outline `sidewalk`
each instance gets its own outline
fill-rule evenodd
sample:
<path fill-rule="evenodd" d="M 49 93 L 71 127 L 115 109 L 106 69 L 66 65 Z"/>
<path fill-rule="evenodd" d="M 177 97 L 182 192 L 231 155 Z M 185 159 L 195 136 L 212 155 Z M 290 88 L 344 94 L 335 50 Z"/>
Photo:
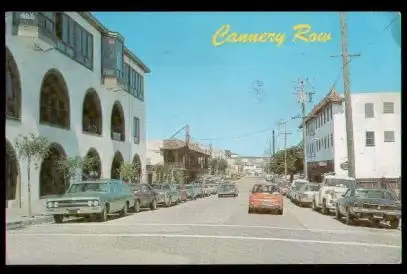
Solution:
<path fill-rule="evenodd" d="M 53 222 L 53 217 L 49 215 L 45 215 L 44 212 L 43 201 L 38 203 L 33 203 L 32 209 L 32 213 L 33 217 L 31 218 L 28 217 L 28 210 L 25 208 L 22 209 L 18 208 L 6 208 L 6 230 L 18 229 L 25 227 L 29 225 L 46 223 Z"/>

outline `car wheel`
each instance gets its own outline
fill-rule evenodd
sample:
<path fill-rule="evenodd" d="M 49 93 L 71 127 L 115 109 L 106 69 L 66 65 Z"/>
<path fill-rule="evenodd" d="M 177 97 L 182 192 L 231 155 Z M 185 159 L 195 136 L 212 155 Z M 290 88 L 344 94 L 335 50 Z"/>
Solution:
<path fill-rule="evenodd" d="M 167 197 L 165 202 L 165 206 L 168 207 L 170 207 L 172 203 L 171 200 L 172 199 Z"/>
<path fill-rule="evenodd" d="M 63 215 L 53 215 L 54 221 L 54 222 L 59 224 L 63 223 Z"/>
<path fill-rule="evenodd" d="M 354 220 L 349 211 L 349 209 L 346 210 L 345 223 L 348 225 L 352 225 L 354 222 Z"/>
<path fill-rule="evenodd" d="M 297 203 L 299 207 L 303 207 L 303 204 L 300 202 Z"/>
<path fill-rule="evenodd" d="M 136 200 L 134 206 L 134 211 L 135 213 L 139 213 L 140 211 L 140 201 L 138 200 Z"/>
<path fill-rule="evenodd" d="M 151 202 L 150 209 L 152 210 L 156 210 L 157 208 L 157 203 L 156 199 L 153 199 L 152 204 Z"/>
<path fill-rule="evenodd" d="M 99 221 L 101 222 L 105 222 L 107 219 L 107 209 L 105 208 L 104 207 L 101 213 L 100 213 L 98 217 L 99 217 Z"/>
<path fill-rule="evenodd" d="M 338 206 L 336 206 L 335 214 L 335 218 L 338 220 L 341 220 L 341 216 Z"/>
<path fill-rule="evenodd" d="M 314 211 L 318 211 L 317 210 L 316 204 L 314 199 L 313 198 L 312 204 L 312 208 Z"/>
<path fill-rule="evenodd" d="M 128 205 L 127 201 L 126 201 L 124 206 L 122 210 L 120 212 L 120 216 L 126 216 L 128 211 Z"/>
<path fill-rule="evenodd" d="M 327 201 L 323 200 L 322 209 L 323 210 L 321 210 L 323 214 L 327 215 L 328 214 L 326 206 L 326 202 Z"/>
<path fill-rule="evenodd" d="M 372 223 L 374 227 L 379 227 L 380 225 L 381 220 L 373 219 L 372 218 L 371 223 Z"/>
<path fill-rule="evenodd" d="M 278 213 L 279 215 L 283 215 L 284 210 L 282 209 L 280 209 Z"/>
<path fill-rule="evenodd" d="M 394 220 L 390 220 L 390 228 L 393 229 L 397 229 L 399 225 L 399 219 L 392 219 Z"/>

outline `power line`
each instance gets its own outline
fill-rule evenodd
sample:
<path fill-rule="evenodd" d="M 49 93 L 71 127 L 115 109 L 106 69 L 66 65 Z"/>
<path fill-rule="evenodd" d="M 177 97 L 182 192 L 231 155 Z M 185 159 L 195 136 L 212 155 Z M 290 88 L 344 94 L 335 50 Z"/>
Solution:
<path fill-rule="evenodd" d="M 346 63 L 341 66 L 337 75 L 335 79 L 333 84 L 330 89 L 331 90 L 336 87 L 336 85 L 338 82 L 342 73 L 343 68 L 345 65 L 349 65 L 352 62 L 353 58 L 351 57 L 356 57 L 360 56 L 360 54 L 356 54 L 358 55 L 350 56 L 349 57 Z M 380 34 L 382 34 L 390 28 L 393 23 L 395 23 L 399 16 L 400 15 L 396 15 L 390 22 L 390 23 L 385 26 L 381 31 Z M 375 37 L 377 38 L 373 41 L 367 44 L 362 48 L 363 52 L 367 48 L 373 45 L 374 45 L 377 40 L 378 37 Z"/>
<path fill-rule="evenodd" d="M 219 140 L 238 139 L 243 138 L 273 130 L 274 126 L 265 129 L 253 132 L 235 136 L 224 137 L 212 138 L 200 138 L 192 137 L 191 135 L 191 139 L 197 140 L 200 141 L 212 141 Z M 330 90 L 331 90 L 336 87 L 337 84 L 340 79 L 340 77 L 342 74 L 343 67 L 350 64 L 350 62 L 354 59 L 351 57 L 356 57 L 360 56 L 360 54 L 356 54 L 353 56 L 349 56 L 349 57 L 346 63 L 341 66 L 332 86 L 331 86 Z M 398 19 L 399 15 L 397 15 L 381 30 L 381 34 L 388 30 L 393 23 Z M 362 48 L 363 51 L 368 47 L 373 45 L 377 40 L 377 36 L 376 39 L 368 44 Z M 264 82 L 258 81 L 258 85 L 262 86 Z"/>
<path fill-rule="evenodd" d="M 233 136 L 226 137 L 212 138 L 200 138 L 190 137 L 195 140 L 206 141 L 224 140 L 231 139 L 237 139 L 247 137 L 258 134 L 273 130 L 274 128 L 274 126 L 270 127 L 268 127 L 268 128 L 257 131 L 244 134 Z"/>

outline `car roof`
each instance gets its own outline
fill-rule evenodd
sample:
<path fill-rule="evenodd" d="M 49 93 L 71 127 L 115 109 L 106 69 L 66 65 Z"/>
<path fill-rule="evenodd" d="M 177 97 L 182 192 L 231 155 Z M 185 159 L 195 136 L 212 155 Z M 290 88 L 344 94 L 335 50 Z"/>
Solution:
<path fill-rule="evenodd" d="M 348 176 L 331 175 L 325 175 L 325 179 L 339 179 L 350 180 L 354 180 L 356 179 Z"/>
<path fill-rule="evenodd" d="M 95 180 L 89 180 L 77 182 L 72 183 L 75 184 L 93 183 L 101 183 L 118 182 L 122 182 L 121 180 L 115 179 L 99 179 Z"/>
<path fill-rule="evenodd" d="M 309 183 L 310 182 L 304 179 L 296 179 L 292 181 L 294 182 L 292 183 L 299 182 Z"/>

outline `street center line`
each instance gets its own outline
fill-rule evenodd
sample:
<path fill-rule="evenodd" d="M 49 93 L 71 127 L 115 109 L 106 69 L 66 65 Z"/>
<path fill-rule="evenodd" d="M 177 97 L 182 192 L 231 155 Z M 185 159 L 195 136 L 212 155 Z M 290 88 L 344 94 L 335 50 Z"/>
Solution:
<path fill-rule="evenodd" d="M 84 226 L 88 227 L 92 226 L 117 227 L 126 227 L 149 226 L 179 226 L 188 227 L 186 226 L 195 227 L 218 227 L 241 228 L 266 229 L 285 230 L 301 231 L 314 232 L 339 233 L 350 234 L 366 234 L 366 232 L 373 233 L 380 233 L 381 235 L 392 236 L 399 236 L 399 231 L 388 231 L 376 229 L 371 229 L 367 228 L 362 230 L 340 230 L 318 229 L 294 228 L 285 227 L 265 226 L 243 225 L 214 224 L 178 224 L 156 223 L 145 223 L 123 224 L 95 223 L 71 223 L 69 224 L 64 224 L 63 223 L 64 227 L 75 226 Z M 49 224 L 40 224 L 38 225 L 34 225 L 31 227 L 49 227 Z M 58 227 L 57 223 L 54 227 Z"/>
<path fill-rule="evenodd" d="M 313 240 L 299 239 L 279 238 L 257 237 L 233 236 L 207 235 L 199 235 L 177 234 L 143 234 L 145 233 L 137 234 L 132 233 L 114 234 L 100 234 L 96 233 L 88 234 L 58 233 L 53 233 L 49 234 L 43 233 L 27 233 L 21 234 L 13 233 L 9 233 L 8 236 L 39 236 L 50 237 L 54 236 L 65 237 L 139 237 L 172 238 L 190 238 L 213 239 L 221 239 L 244 240 L 269 241 L 291 242 L 298 243 L 320 244 L 335 245 L 362 246 L 369 247 L 394 248 L 399 249 L 402 247 L 399 245 L 375 244 L 376 243 L 347 242 L 345 241 L 331 241 Z"/>

